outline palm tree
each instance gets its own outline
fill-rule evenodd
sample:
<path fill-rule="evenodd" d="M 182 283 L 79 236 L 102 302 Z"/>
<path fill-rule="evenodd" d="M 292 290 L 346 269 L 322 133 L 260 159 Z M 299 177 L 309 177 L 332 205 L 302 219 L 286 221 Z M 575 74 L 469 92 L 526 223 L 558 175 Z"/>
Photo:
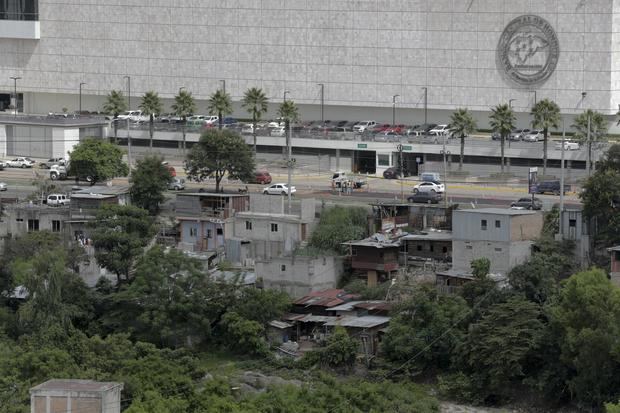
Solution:
<path fill-rule="evenodd" d="M 231 114 L 233 111 L 232 107 L 232 103 L 230 95 L 225 92 L 221 90 L 214 92 L 209 99 L 208 111 L 211 113 L 217 113 L 218 115 L 219 129 L 222 129 L 223 123 L 223 116 Z"/>
<path fill-rule="evenodd" d="M 280 117 L 285 119 L 285 129 L 287 132 L 290 128 L 290 123 L 297 121 L 299 117 L 299 113 L 297 105 L 291 100 L 287 100 L 280 104 L 278 111 L 278 114 Z"/>
<path fill-rule="evenodd" d="M 127 106 L 126 101 L 123 95 L 122 91 L 112 90 L 107 96 L 103 108 L 103 112 L 109 115 L 113 115 L 114 130 L 114 134 L 115 142 L 117 139 L 118 121 L 118 115 L 123 112 L 127 110 Z"/>
<path fill-rule="evenodd" d="M 172 111 L 173 109 L 175 115 L 181 117 L 182 128 L 183 150 L 185 153 L 186 149 L 186 133 L 185 126 L 188 116 L 196 112 L 196 106 L 195 101 L 191 93 L 185 90 L 181 89 L 178 94 L 175 98 L 175 102 L 172 106 Z"/>
<path fill-rule="evenodd" d="M 252 117 L 252 126 L 254 154 L 256 157 L 257 149 L 257 136 L 256 134 L 257 122 L 261 120 L 262 115 L 268 111 L 268 99 L 262 89 L 253 87 L 246 91 L 242 100 L 242 105 Z"/>
<path fill-rule="evenodd" d="M 501 138 L 501 172 L 504 173 L 505 157 L 504 153 L 505 151 L 505 145 L 506 139 L 514 128 L 516 118 L 514 113 L 508 104 L 502 104 L 491 109 L 492 113 L 490 116 L 490 125 L 493 131 L 498 132 Z"/>
<path fill-rule="evenodd" d="M 466 108 L 460 108 L 452 114 L 450 124 L 450 132 L 459 137 L 460 139 L 460 150 L 459 171 L 462 170 L 464 154 L 465 141 L 465 137 L 475 131 L 477 127 L 476 121 L 468 111 Z"/>
<path fill-rule="evenodd" d="M 608 129 L 608 123 L 603 114 L 599 112 L 589 109 L 575 117 L 573 127 L 575 130 L 574 138 L 587 145 L 587 160 L 586 169 L 589 174 L 592 168 L 591 155 L 593 142 L 602 140 Z M 588 131 L 588 124 L 589 126 L 589 134 Z"/>
<path fill-rule="evenodd" d="M 152 150 L 153 145 L 154 125 L 154 116 L 160 114 L 163 110 L 162 103 L 157 93 L 153 91 L 148 91 L 142 98 L 140 106 L 139 106 L 142 111 L 149 114 L 149 129 L 150 141 L 149 146 Z"/>
<path fill-rule="evenodd" d="M 539 129 L 543 129 L 543 176 L 546 176 L 548 141 L 548 132 L 549 128 L 553 128 L 557 129 L 559 127 L 560 117 L 560 107 L 553 101 L 548 99 L 544 99 L 537 102 L 532 109 L 531 112 L 534 118 L 533 123 L 533 127 Z"/>

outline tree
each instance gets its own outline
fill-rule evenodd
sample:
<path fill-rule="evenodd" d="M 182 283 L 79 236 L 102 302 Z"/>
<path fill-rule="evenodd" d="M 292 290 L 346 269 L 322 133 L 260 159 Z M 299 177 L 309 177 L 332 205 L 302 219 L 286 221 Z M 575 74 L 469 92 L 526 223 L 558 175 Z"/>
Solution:
<path fill-rule="evenodd" d="M 620 144 L 612 144 L 599 162 L 597 166 L 597 172 L 604 172 L 608 170 L 613 170 L 620 173 Z"/>
<path fill-rule="evenodd" d="M 123 112 L 127 110 L 127 104 L 122 92 L 123 91 L 119 91 L 113 90 L 107 96 L 103 108 L 103 113 L 113 116 L 114 132 L 114 137 L 116 142 L 117 137 L 118 125 L 118 115 Z"/>
<path fill-rule="evenodd" d="M 228 130 L 217 130 L 209 129 L 202 134 L 198 143 L 191 148 L 185 163 L 188 177 L 200 181 L 214 175 L 216 183 L 215 192 L 219 192 L 222 179 L 227 173 L 229 179 L 238 179 L 246 181 L 253 177 L 255 167 L 255 163 L 252 152 L 242 138 L 237 134 Z"/>
<path fill-rule="evenodd" d="M 612 169 L 606 169 L 603 171 L 598 171 L 588 179 L 583 186 L 583 191 L 579 194 L 583 204 L 583 209 L 584 215 L 592 221 L 596 223 L 598 230 L 595 236 L 597 241 L 602 242 L 606 246 L 611 246 L 616 243 L 620 242 L 620 204 L 618 201 L 620 198 L 620 172 Z"/>
<path fill-rule="evenodd" d="M 595 269 L 574 274 L 564 284 L 557 302 L 550 311 L 552 325 L 558 334 L 557 341 L 560 348 L 560 360 L 566 367 L 564 380 L 570 394 L 574 399 L 584 406 L 598 408 L 604 403 L 618 400 L 620 384 L 620 353 L 619 349 L 620 337 L 620 289 L 611 283 L 604 271 Z"/>
<path fill-rule="evenodd" d="M 399 362 L 407 362 L 406 367 L 421 370 L 432 368 L 449 368 L 452 362 L 454 350 L 464 341 L 470 312 L 464 300 L 460 296 L 440 294 L 432 285 L 423 285 L 415 289 L 410 299 L 402 303 L 396 310 L 396 315 L 392 317 L 388 331 L 384 337 L 382 350 L 388 359 Z"/>
<path fill-rule="evenodd" d="M 186 148 L 186 130 L 185 128 L 188 116 L 196 112 L 196 104 L 191 92 L 182 89 L 175 97 L 175 102 L 172 106 L 172 111 L 173 109 L 175 115 L 179 116 L 181 119 L 182 127 L 183 149 L 185 154 Z"/>
<path fill-rule="evenodd" d="M 253 87 L 246 91 L 242 100 L 242 105 L 252 117 L 252 123 L 253 145 L 254 154 L 256 157 L 257 149 L 257 124 L 261 119 L 263 114 L 267 113 L 268 109 L 268 99 L 263 90 L 262 89 Z"/>
<path fill-rule="evenodd" d="M 274 319 L 278 319 L 291 307 L 291 298 L 284 292 L 270 289 L 266 290 L 260 289 L 248 288 L 241 291 L 239 299 L 233 307 L 232 305 L 232 311 L 236 312 L 242 317 L 246 319 L 256 321 L 266 328 L 268 323 Z"/>
<path fill-rule="evenodd" d="M 241 354 L 247 354 L 261 356 L 267 355 L 268 347 L 264 337 L 264 328 L 258 322 L 246 319 L 234 312 L 226 312 L 222 318 L 222 324 L 225 343 L 229 344 L 229 348 Z"/>
<path fill-rule="evenodd" d="M 557 129 L 559 127 L 560 119 L 560 108 L 555 102 L 549 99 L 544 99 L 537 102 L 534 106 L 531 111 L 533 118 L 533 127 L 536 128 L 543 129 L 543 176 L 546 176 L 547 159 L 548 137 L 549 128 L 553 128 Z"/>
<path fill-rule="evenodd" d="M 326 346 L 320 350 L 322 362 L 331 367 L 338 367 L 342 366 L 351 367 L 355 361 L 359 346 L 360 346 L 359 341 L 350 336 L 344 328 L 340 326 L 336 326 L 326 342 Z"/>
<path fill-rule="evenodd" d="M 515 114 L 508 104 L 502 104 L 491 109 L 492 113 L 490 116 L 490 125 L 492 130 L 500 134 L 501 142 L 501 172 L 504 173 L 505 159 L 504 153 L 505 151 L 505 143 L 511 132 L 514 129 L 516 120 Z"/>
<path fill-rule="evenodd" d="M 140 108 L 143 112 L 149 116 L 149 135 L 150 137 L 149 146 L 152 150 L 153 145 L 154 125 L 154 116 L 159 115 L 163 110 L 163 106 L 161 101 L 157 93 L 153 91 L 147 91 L 141 100 Z"/>
<path fill-rule="evenodd" d="M 460 294 L 465 300 L 471 308 L 471 321 L 477 321 L 482 315 L 484 310 L 497 303 L 503 301 L 506 293 L 502 290 L 498 288 L 496 281 L 489 277 L 490 265 L 490 261 L 486 258 L 478 258 L 471 262 L 472 273 L 474 280 L 468 282 L 461 287 Z"/>
<path fill-rule="evenodd" d="M 364 208 L 358 207 L 343 207 L 337 205 L 322 212 L 319 223 L 311 235 L 309 245 L 321 251 L 335 251 L 339 253 L 347 253 L 346 248 L 341 244 L 347 241 L 365 238 L 367 231 L 367 212 Z"/>
<path fill-rule="evenodd" d="M 230 95 L 222 90 L 218 90 L 210 96 L 208 103 L 208 111 L 211 113 L 218 113 L 218 120 L 219 128 L 221 131 L 223 124 L 223 116 L 229 115 L 233 112 L 232 101 Z"/>
<path fill-rule="evenodd" d="M 152 220 L 147 211 L 130 205 L 104 205 L 98 210 L 95 220 L 91 223 L 93 244 L 95 248 L 95 256 L 98 264 L 117 275 L 117 281 L 119 288 L 122 281 L 130 279 L 130 275 L 135 259 L 139 257 L 155 232 Z"/>
<path fill-rule="evenodd" d="M 536 304 L 521 298 L 514 297 L 506 302 L 496 304 L 489 308 L 479 321 L 471 325 L 465 342 L 458 355 L 462 358 L 474 386 L 478 388 L 479 393 L 486 393 L 484 399 L 491 397 L 497 398 L 502 396 L 509 390 L 511 385 L 515 384 L 527 377 L 529 368 L 535 366 L 536 352 L 540 342 L 545 326 L 541 319 L 541 307 Z"/>
<path fill-rule="evenodd" d="M 291 122 L 296 122 L 299 118 L 299 113 L 297 105 L 291 100 L 287 100 L 279 105 L 278 111 L 278 115 L 285 120 L 285 129 L 287 134 L 289 130 Z"/>
<path fill-rule="evenodd" d="M 77 180 L 80 177 L 92 177 L 91 184 L 102 181 L 105 181 L 120 176 L 126 176 L 128 173 L 128 165 L 122 161 L 123 153 L 120 148 L 113 144 L 99 139 L 89 138 L 77 144 L 70 153 L 69 174 L 75 175 Z"/>
<path fill-rule="evenodd" d="M 477 126 L 475 120 L 466 108 L 460 108 L 452 114 L 450 124 L 450 131 L 452 133 L 460 138 L 460 151 L 459 170 L 462 170 L 464 156 L 465 138 L 467 136 L 475 131 Z"/>
<path fill-rule="evenodd" d="M 143 159 L 138 161 L 129 181 L 131 185 L 130 192 L 132 203 L 136 206 L 149 211 L 152 215 L 156 215 L 159 210 L 160 205 L 165 199 L 163 194 L 167 189 L 172 177 L 170 173 L 163 163 L 163 157 L 156 155 L 154 156 L 148 156 Z"/>
<path fill-rule="evenodd" d="M 589 109 L 575 117 L 574 122 L 572 126 L 575 130 L 574 138 L 582 143 L 585 142 L 587 149 L 587 161 L 586 170 L 589 172 L 592 168 L 592 152 L 593 142 L 598 142 L 602 140 L 607 133 L 608 125 L 607 121 L 602 113 Z"/>

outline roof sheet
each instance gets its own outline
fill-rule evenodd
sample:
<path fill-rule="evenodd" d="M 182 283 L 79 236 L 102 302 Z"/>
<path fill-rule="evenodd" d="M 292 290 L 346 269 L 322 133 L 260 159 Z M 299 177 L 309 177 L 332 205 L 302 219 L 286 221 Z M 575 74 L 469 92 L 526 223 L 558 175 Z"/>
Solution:
<path fill-rule="evenodd" d="M 514 215 L 512 216 L 521 215 L 533 215 L 539 212 L 528 210 L 520 210 L 508 208 L 478 208 L 476 209 L 460 209 L 453 211 L 456 213 L 478 213 L 500 215 Z"/>
<path fill-rule="evenodd" d="M 357 295 L 347 293 L 345 290 L 339 289 L 326 290 L 313 292 L 293 302 L 296 305 L 312 306 L 333 307 L 354 299 L 358 297 Z"/>
<path fill-rule="evenodd" d="M 342 317 L 336 320 L 326 322 L 325 325 L 328 326 L 341 326 L 345 327 L 366 328 L 371 328 L 384 325 L 389 323 L 391 318 L 390 317 L 376 316 L 363 316 L 361 317 Z"/>
<path fill-rule="evenodd" d="M 63 379 L 51 379 L 32 388 L 31 391 L 42 390 L 88 391 L 99 392 L 108 390 L 118 386 L 123 386 L 123 383 L 113 382 L 99 382 L 91 380 Z"/>

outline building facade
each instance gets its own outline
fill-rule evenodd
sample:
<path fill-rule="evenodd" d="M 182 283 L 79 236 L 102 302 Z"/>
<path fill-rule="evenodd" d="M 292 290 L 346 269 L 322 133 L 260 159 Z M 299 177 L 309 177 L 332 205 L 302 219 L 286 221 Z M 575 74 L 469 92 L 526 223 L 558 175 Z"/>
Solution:
<path fill-rule="evenodd" d="M 402 121 L 443 120 L 458 106 L 486 114 L 491 106 L 510 102 L 525 120 L 534 101 L 549 97 L 558 103 L 564 113 L 573 114 L 589 107 L 613 115 L 620 100 L 620 36 L 618 28 L 620 0 L 545 0 L 417 0 L 413 1 L 347 0 L 292 1 L 254 0 L 231 3 L 217 1 L 158 3 L 142 0 L 122 2 L 107 0 L 96 2 L 37 0 L 14 0 L 0 12 L 3 23 L 0 32 L 0 110 L 16 103 L 18 108 L 30 113 L 60 112 L 64 106 L 71 111 L 77 109 L 79 92 L 84 110 L 100 110 L 105 95 L 113 89 L 131 91 L 133 110 L 144 93 L 152 89 L 169 100 L 184 86 L 199 100 L 199 111 L 204 111 L 209 94 L 223 87 L 237 103 L 249 87 L 262 87 L 271 101 L 281 101 L 284 91 L 301 106 L 303 119 L 320 119 L 320 102 L 332 118 L 390 120 L 394 108 Z"/>

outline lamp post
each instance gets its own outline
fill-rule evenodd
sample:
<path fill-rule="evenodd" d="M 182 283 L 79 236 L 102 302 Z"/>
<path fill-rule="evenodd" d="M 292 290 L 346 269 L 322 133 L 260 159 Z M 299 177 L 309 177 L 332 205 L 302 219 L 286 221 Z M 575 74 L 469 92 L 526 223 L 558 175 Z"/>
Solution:
<path fill-rule="evenodd" d="M 422 87 L 422 88 L 424 91 L 424 123 L 426 129 L 427 121 L 427 112 L 428 94 L 428 88 L 426 87 Z"/>
<path fill-rule="evenodd" d="M 321 117 L 321 123 L 323 126 L 324 122 L 324 84 L 321 83 L 317 85 L 320 86 L 320 92 L 321 94 L 320 101 L 321 109 L 320 107 Z"/>
<path fill-rule="evenodd" d="M 16 85 L 18 80 L 22 78 L 20 77 L 14 76 L 16 77 L 10 77 L 14 82 L 14 100 L 15 98 L 14 105 L 14 116 L 17 117 L 18 105 L 18 100 L 17 89 Z"/>
<path fill-rule="evenodd" d="M 226 91 L 226 80 L 220 80 L 220 81 L 222 85 L 221 91 L 222 90 L 225 95 Z"/>
<path fill-rule="evenodd" d="M 395 127 L 395 122 L 396 104 L 396 98 L 400 96 L 400 95 L 397 94 L 392 96 L 392 126 Z"/>
<path fill-rule="evenodd" d="M 79 85 L 79 107 L 78 116 L 81 116 L 82 112 L 82 86 L 87 84 L 85 82 L 81 82 Z"/>
<path fill-rule="evenodd" d="M 516 99 L 512 98 L 514 99 L 509 99 L 509 108 L 512 108 L 512 102 L 518 100 Z"/>
<path fill-rule="evenodd" d="M 534 107 L 537 103 L 537 92 L 538 91 L 534 90 L 530 92 L 534 94 Z"/>
<path fill-rule="evenodd" d="M 130 76 L 126 75 L 128 76 L 124 76 L 124 79 L 127 79 L 128 97 L 128 111 L 131 111 L 131 80 Z"/>
<path fill-rule="evenodd" d="M 289 92 L 291 91 L 285 90 L 283 94 L 283 102 L 287 102 L 286 101 L 287 94 L 291 93 Z"/>

